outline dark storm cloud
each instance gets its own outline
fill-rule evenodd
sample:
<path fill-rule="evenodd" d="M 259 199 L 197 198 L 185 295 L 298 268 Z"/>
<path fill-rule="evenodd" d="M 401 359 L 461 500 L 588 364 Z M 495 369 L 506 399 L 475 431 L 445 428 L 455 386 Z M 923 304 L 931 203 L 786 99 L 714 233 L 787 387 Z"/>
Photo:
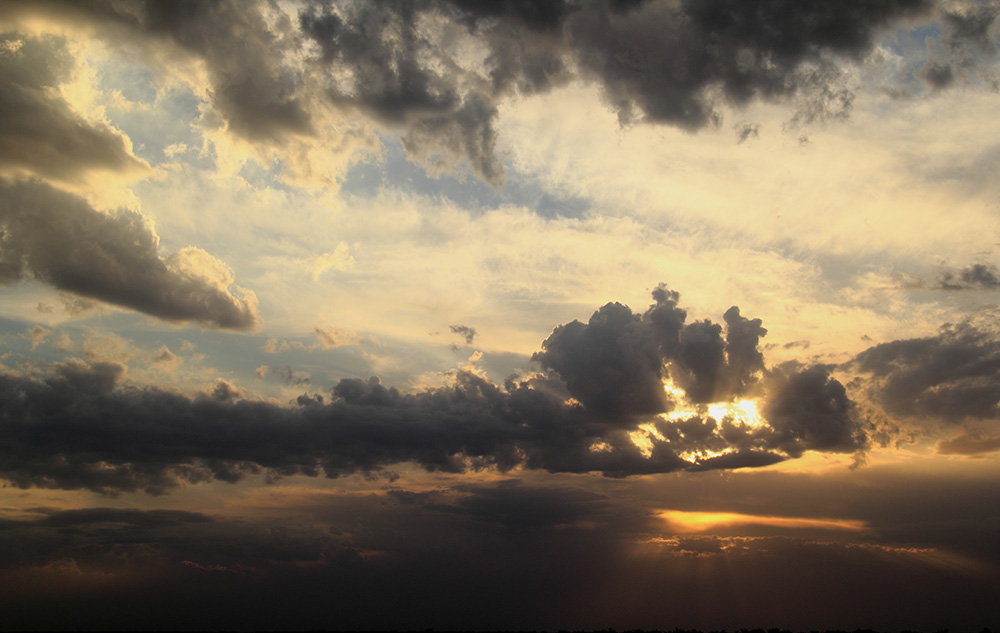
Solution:
<path fill-rule="evenodd" d="M 35 279 L 74 294 L 129 308 L 170 321 L 193 321 L 210 327 L 243 330 L 252 329 L 257 321 L 255 304 L 250 298 L 236 296 L 198 273 L 198 262 L 187 266 L 184 251 L 164 260 L 158 253 L 158 238 L 138 213 L 125 210 L 109 215 L 94 210 L 83 199 L 38 182 L 10 183 L 0 181 L 0 284 L 26 279 Z"/>
<path fill-rule="evenodd" d="M 103 125 L 94 125 L 83 120 L 57 92 L 58 85 L 69 79 L 73 61 L 64 48 L 65 42 L 56 37 L 30 38 L 8 33 L 0 35 L 0 118 L 5 122 L 0 129 L 0 174 L 17 175 L 29 174 L 66 181 L 78 180 L 87 170 L 101 169 L 115 171 L 141 170 L 149 166 L 132 155 L 121 134 Z"/>
<path fill-rule="evenodd" d="M 429 470 L 461 472 L 470 468 L 493 467 L 505 471 L 518 466 L 555 472 L 599 472 L 616 477 L 690 469 L 737 468 L 763 465 L 810 450 L 845 452 L 865 448 L 858 419 L 840 384 L 821 369 L 807 368 L 797 372 L 766 371 L 755 345 L 764 332 L 759 320 L 745 319 L 735 307 L 725 314 L 728 332 L 707 320 L 686 325 L 677 293 L 660 286 L 653 293 L 655 303 L 643 314 L 634 314 L 625 305 L 609 304 L 597 311 L 586 326 L 576 321 L 556 328 L 535 357 L 549 373 L 498 385 L 471 373 L 459 372 L 454 385 L 407 395 L 374 379 L 343 379 L 332 389 L 332 401 L 303 395 L 295 408 L 246 399 L 243 390 L 220 378 L 211 392 L 192 398 L 153 388 L 138 388 L 122 383 L 122 365 L 71 360 L 52 366 L 46 377 L 0 375 L 0 475 L 20 486 L 83 488 L 107 492 L 141 490 L 159 494 L 183 481 L 236 480 L 262 471 L 269 475 L 374 473 L 396 463 L 413 462 Z M 748 425 L 729 414 L 717 420 L 702 409 L 678 420 L 658 417 L 677 404 L 665 395 L 664 381 L 676 367 L 694 377 L 687 393 L 705 396 L 707 384 L 716 398 L 728 401 L 752 387 L 771 398 L 763 409 L 771 424 Z M 657 432 L 638 445 L 633 436 L 640 424 L 652 424 Z M 738 455 L 712 461 L 699 456 L 730 451 Z"/>
<path fill-rule="evenodd" d="M 476 329 L 462 325 L 451 325 L 450 330 L 454 333 L 462 336 L 465 340 L 467 344 L 472 344 L 477 333 Z"/>
<path fill-rule="evenodd" d="M 884 408 L 889 415 L 917 420 L 932 419 L 955 425 L 968 420 L 995 420 L 1000 418 L 1000 343 L 995 333 L 965 323 L 943 328 L 937 336 L 894 341 L 877 345 L 861 353 L 851 362 L 851 366 L 870 377 L 872 382 L 867 386 L 869 397 Z"/>
<path fill-rule="evenodd" d="M 507 95 L 541 93 L 579 76 L 596 81 L 624 124 L 639 120 L 672 124 L 692 131 L 720 121 L 715 94 L 720 93 L 726 102 L 740 107 L 755 99 L 802 98 L 796 119 L 806 123 L 829 116 L 844 116 L 854 97 L 841 84 L 841 75 L 833 56 L 856 61 L 869 52 L 876 31 L 898 19 L 919 14 L 931 5 L 920 1 L 876 2 L 863 1 L 823 4 L 786 2 L 744 3 L 721 0 L 709 2 L 613 2 L 477 3 L 460 1 L 361 5 L 361 9 L 339 10 L 331 4 L 310 7 L 299 13 L 302 30 L 318 43 L 332 74 L 353 67 L 353 81 L 349 87 L 332 86 L 331 97 L 366 109 L 388 123 L 404 124 L 411 152 L 434 140 L 468 158 L 474 169 L 489 182 L 499 182 L 503 170 L 494 158 L 496 102 Z M 464 25 L 487 51 L 485 77 L 464 69 L 452 51 L 433 43 L 420 24 L 443 16 Z"/>

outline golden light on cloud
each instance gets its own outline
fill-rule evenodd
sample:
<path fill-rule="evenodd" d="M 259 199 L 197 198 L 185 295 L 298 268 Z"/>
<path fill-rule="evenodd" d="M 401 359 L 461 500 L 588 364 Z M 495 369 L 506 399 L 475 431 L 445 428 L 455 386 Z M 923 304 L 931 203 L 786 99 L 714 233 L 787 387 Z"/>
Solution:
<path fill-rule="evenodd" d="M 715 403 L 708 405 L 708 414 L 719 422 L 729 417 L 735 422 L 739 424 L 743 424 L 755 427 L 763 425 L 764 421 L 760 415 L 756 400 L 746 399 L 734 402 L 729 402 Z"/>
<path fill-rule="evenodd" d="M 861 531 L 868 526 L 864 521 L 847 519 L 804 517 L 784 517 L 725 512 L 697 512 L 666 510 L 657 514 L 669 523 L 674 530 L 687 533 L 704 532 L 720 527 L 727 527 L 737 525 L 758 525 L 783 528 L 810 528 Z"/>

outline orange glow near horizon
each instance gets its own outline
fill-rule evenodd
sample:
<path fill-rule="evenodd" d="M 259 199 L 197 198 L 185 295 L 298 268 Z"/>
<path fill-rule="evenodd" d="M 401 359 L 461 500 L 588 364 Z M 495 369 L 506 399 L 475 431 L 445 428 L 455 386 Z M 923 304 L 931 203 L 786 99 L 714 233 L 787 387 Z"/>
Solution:
<path fill-rule="evenodd" d="M 704 532 L 720 526 L 747 525 L 760 525 L 787 528 L 815 528 L 860 531 L 868 527 L 864 521 L 846 519 L 768 516 L 725 512 L 695 512 L 667 510 L 657 514 L 679 532 Z"/>

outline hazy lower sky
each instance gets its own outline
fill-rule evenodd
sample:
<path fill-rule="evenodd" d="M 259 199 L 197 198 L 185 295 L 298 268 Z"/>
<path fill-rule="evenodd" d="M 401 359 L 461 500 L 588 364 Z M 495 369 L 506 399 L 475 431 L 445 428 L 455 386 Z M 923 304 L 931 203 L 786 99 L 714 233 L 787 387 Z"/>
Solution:
<path fill-rule="evenodd" d="M 1000 373 L 999 3 L 968 1 L 625 0 L 136 2 L 34 0 L 0 5 L 0 629 L 597 629 L 752 628 L 980 631 L 1000 628 Z"/>

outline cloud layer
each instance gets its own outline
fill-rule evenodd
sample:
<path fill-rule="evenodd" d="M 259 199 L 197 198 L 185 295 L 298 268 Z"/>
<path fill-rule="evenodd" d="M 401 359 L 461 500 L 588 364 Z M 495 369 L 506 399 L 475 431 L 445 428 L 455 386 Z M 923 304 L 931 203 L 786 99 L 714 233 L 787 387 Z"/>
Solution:
<path fill-rule="evenodd" d="M 619 304 L 609 304 L 597 311 L 586 326 L 576 321 L 556 328 L 535 357 L 546 372 L 522 380 L 512 377 L 501 386 L 464 370 L 451 386 L 406 394 L 373 379 L 341 379 L 330 397 L 302 395 L 294 408 L 245 399 L 240 388 L 221 380 L 211 393 L 194 399 L 152 387 L 140 388 L 122 382 L 122 365 L 71 360 L 54 366 L 46 377 L 3 375 L 0 380 L 3 425 L 0 474 L 19 485 L 116 491 L 143 490 L 158 494 L 183 481 L 238 480 L 250 473 L 338 475 L 382 470 L 409 461 L 427 469 L 454 472 L 483 467 L 543 469 L 552 472 L 601 472 L 611 476 L 766 465 L 811 450 L 853 453 L 867 446 L 861 420 L 841 385 L 821 366 L 790 371 L 766 370 L 756 344 L 764 332 L 759 320 L 745 319 L 735 307 L 725 314 L 726 328 L 706 320 L 687 324 L 676 293 L 661 286 L 653 293 L 655 303 L 642 315 Z M 764 396 L 763 419 L 745 419 L 731 412 L 713 412 L 704 406 L 711 402 L 725 403 L 752 393 Z M 676 376 L 678 386 L 668 392 L 664 382 Z"/>

